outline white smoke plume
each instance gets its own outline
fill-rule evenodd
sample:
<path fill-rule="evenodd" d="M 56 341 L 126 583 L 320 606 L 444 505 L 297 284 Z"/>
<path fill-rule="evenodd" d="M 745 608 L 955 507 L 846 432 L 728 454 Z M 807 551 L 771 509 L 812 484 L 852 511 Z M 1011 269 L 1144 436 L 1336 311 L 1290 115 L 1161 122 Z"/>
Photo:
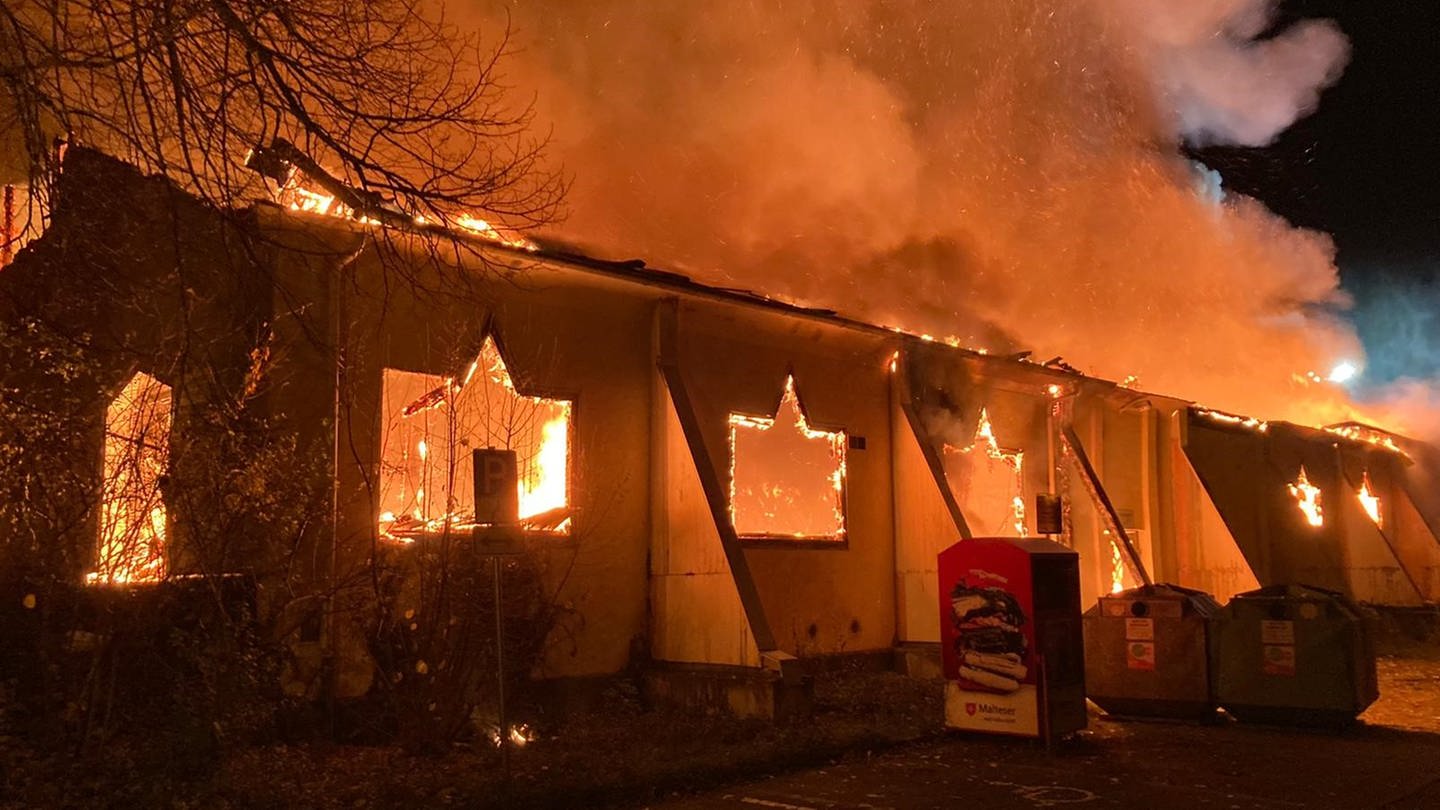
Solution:
<path fill-rule="evenodd" d="M 1320 91 L 1337 80 L 1349 56 L 1349 42 L 1332 20 L 1305 20 L 1275 31 L 1277 0 L 1188 0 L 1184 3 L 1161 0 L 1102 0 L 1100 8 L 1110 10 L 1118 24 L 1129 27 L 1155 90 L 1160 108 L 1169 111 L 1179 132 L 1194 144 L 1223 143 L 1253 146 L 1267 145 L 1299 118 L 1312 112 L 1319 102 Z"/>
<path fill-rule="evenodd" d="M 1341 388 L 1309 381 L 1342 360 L 1363 362 L 1359 340 L 1339 314 L 1349 302 L 1339 285 L 1329 238 L 1294 228 L 1252 200 L 1231 195 L 1218 204 L 1204 190 L 1207 182 L 1178 152 L 1179 141 L 1264 143 L 1310 109 L 1346 59 L 1346 43 L 1330 23 L 1310 22 L 1273 32 L 1270 0 L 996 0 L 963 4 L 902 0 L 689 0 L 683 3 L 641 3 L 630 0 L 452 0 L 492 27 L 508 19 L 518 51 L 507 76 L 517 93 L 534 93 L 541 124 L 554 128 L 554 153 L 574 178 L 569 219 L 556 233 L 603 256 L 644 258 L 712 282 L 741 286 L 993 350 L 1033 349 L 1038 360 L 1059 354 L 1087 372 L 1117 380 L 1136 374 L 1142 387 L 1268 418 L 1333 421 L 1354 416 Z"/>

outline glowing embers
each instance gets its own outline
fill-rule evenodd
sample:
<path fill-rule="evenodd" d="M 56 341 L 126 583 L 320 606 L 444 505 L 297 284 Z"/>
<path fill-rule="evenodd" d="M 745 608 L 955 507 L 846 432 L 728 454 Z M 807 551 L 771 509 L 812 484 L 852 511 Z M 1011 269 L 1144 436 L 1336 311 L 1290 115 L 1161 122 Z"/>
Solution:
<path fill-rule="evenodd" d="M 1023 494 L 1023 451 L 1001 448 L 986 409 L 982 407 L 978 415 L 976 431 L 970 444 L 962 449 L 947 445 L 943 448 L 947 458 L 962 460 L 969 466 L 951 478 L 962 486 L 962 500 L 973 509 L 986 509 L 990 504 L 1003 502 L 1006 507 L 1004 524 L 992 527 L 992 521 L 982 520 L 982 531 L 989 533 L 1009 533 L 1022 537 L 1028 535 L 1025 500 Z"/>
<path fill-rule="evenodd" d="M 1383 520 L 1381 508 L 1381 499 L 1373 492 L 1367 472 L 1363 473 L 1361 486 L 1357 492 L 1357 498 L 1366 514 L 1378 528 L 1383 528 Z"/>
<path fill-rule="evenodd" d="M 95 570 L 85 577 L 89 583 L 123 583 L 156 582 L 166 577 L 165 547 L 167 515 L 159 485 L 168 464 L 172 409 L 171 388 L 145 373 L 136 373 L 107 409 L 106 416 L 100 511 L 100 529 Z"/>
<path fill-rule="evenodd" d="M 1298 477 L 1294 482 L 1286 485 L 1290 495 L 1294 498 L 1308 525 L 1315 527 L 1320 527 L 1324 525 L 1324 521 L 1320 488 L 1310 483 L 1303 465 L 1301 465 Z"/>
<path fill-rule="evenodd" d="M 366 225 L 380 224 L 380 221 L 351 208 L 323 189 L 321 184 L 301 170 L 284 162 L 283 180 L 267 175 L 272 182 L 272 194 L 276 203 L 296 211 L 353 220 Z M 490 223 L 466 212 L 450 217 L 444 217 L 443 226 L 499 244 L 522 250 L 535 251 L 539 249 L 535 243 L 519 235 L 498 229 Z M 430 226 L 432 222 L 421 214 L 411 218 L 415 226 Z M 256 154 L 252 150 L 244 162 L 249 166 Z"/>
<path fill-rule="evenodd" d="M 420 535 L 475 528 L 472 450 L 479 448 L 513 449 L 517 454 L 519 515 L 525 529 L 565 534 L 570 528 L 569 489 L 569 455 L 573 408 L 571 400 L 528 396 L 517 392 L 494 340 L 486 338 L 480 354 L 461 379 L 387 369 L 384 373 L 382 403 L 384 418 L 379 486 L 380 498 L 379 532 L 382 536 L 404 540 Z"/>
<path fill-rule="evenodd" d="M 1396 443 L 1394 437 L 1382 430 L 1364 424 L 1353 422 L 1349 422 L 1327 426 L 1323 430 L 1357 442 L 1364 442 L 1370 445 L 1388 450 L 1406 458 L 1410 457 Z"/>
<path fill-rule="evenodd" d="M 1242 427 L 1263 433 L 1269 431 L 1269 423 L 1255 418 L 1236 415 L 1199 407 L 1193 407 L 1193 412 L 1217 423 Z"/>
<path fill-rule="evenodd" d="M 729 418 L 730 472 L 730 506 L 732 525 L 740 536 L 758 539 L 843 540 L 846 530 L 844 503 L 848 438 L 843 430 L 829 431 L 812 428 L 799 401 L 793 377 L 787 377 L 781 402 L 773 418 L 732 413 Z"/>

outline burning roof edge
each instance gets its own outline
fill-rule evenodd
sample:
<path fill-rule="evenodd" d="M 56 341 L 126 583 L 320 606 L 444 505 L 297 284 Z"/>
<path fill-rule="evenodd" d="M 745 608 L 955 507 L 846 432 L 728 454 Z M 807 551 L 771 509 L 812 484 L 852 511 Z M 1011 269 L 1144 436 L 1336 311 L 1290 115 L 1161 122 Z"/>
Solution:
<path fill-rule="evenodd" d="M 1378 442 L 1349 435 L 1354 430 L 1392 437 L 1401 442 L 1416 442 L 1411 438 L 1366 423 L 1352 422 L 1321 426 L 1261 419 L 1210 408 L 1182 397 L 1139 389 L 1082 372 L 1067 364 L 1038 363 L 1027 359 L 1028 354 L 993 354 L 957 345 L 925 335 L 848 316 L 829 308 L 804 306 L 745 289 L 706 284 L 681 273 L 652 266 L 642 259 L 611 260 L 590 256 L 574 245 L 543 238 L 532 240 L 528 246 L 515 245 L 461 229 L 430 222 L 405 224 L 369 224 L 317 214 L 293 211 L 269 201 L 258 201 L 251 207 L 272 209 L 280 215 L 299 218 L 307 223 L 334 226 L 354 231 L 375 227 L 400 230 L 415 236 L 438 236 L 462 242 L 484 253 L 493 253 L 526 262 L 538 261 L 580 272 L 734 304 L 767 309 L 879 336 L 899 339 L 953 353 L 975 362 L 1015 368 L 1056 381 L 1077 382 L 1104 390 L 1107 396 L 1124 395 L 1131 403 L 1142 400 L 1168 402 L 1219 423 L 1263 431 L 1270 425 L 1285 425 L 1309 433 L 1360 445 L 1374 445 Z"/>
<path fill-rule="evenodd" d="M 1265 421 L 1218 412 L 1177 396 L 1146 391 L 1086 374 L 1060 361 L 1037 363 L 1027 359 L 1028 353 L 1006 355 L 992 354 L 923 335 L 846 316 L 830 308 L 804 306 L 748 290 L 706 284 L 681 273 L 650 266 L 642 259 L 610 260 L 590 256 L 577 247 L 554 240 L 512 242 L 440 223 L 417 221 L 390 212 L 382 219 L 372 218 L 365 221 L 290 210 L 271 200 L 256 200 L 232 211 L 255 214 L 265 210 L 306 223 L 308 230 L 316 227 L 362 235 L 377 227 L 421 237 L 441 237 L 464 243 L 483 253 L 494 253 L 523 261 L 539 261 L 597 275 L 689 295 L 780 312 L 878 336 L 885 336 L 954 353 L 973 362 L 1010 367 L 1054 381 L 1076 382 L 1105 390 L 1107 396 L 1123 395 L 1133 403 L 1142 400 L 1170 402 L 1204 414 L 1221 414 L 1241 424 L 1266 425 Z M 71 144 L 66 152 L 123 168 L 136 179 L 158 180 L 202 205 L 214 205 L 190 193 L 162 175 L 151 173 L 91 147 Z M 1417 440 L 1362 423 L 1347 423 L 1322 427 L 1294 426 L 1311 430 L 1323 430 L 1335 438 L 1366 442 L 1350 434 L 1360 431 L 1368 435 L 1383 435 L 1408 446 Z M 327 187 L 348 188 L 332 177 Z M 311 164 L 311 173 L 325 173 Z M 361 205 L 369 198 L 354 197 Z"/>
<path fill-rule="evenodd" d="M 269 200 L 259 200 L 251 208 L 269 209 L 280 215 L 301 219 L 306 223 L 343 228 L 356 232 L 372 228 L 398 230 L 419 237 L 441 237 L 461 242 L 481 252 L 501 255 L 524 262 L 539 262 L 619 280 L 740 305 L 768 309 L 874 335 L 901 339 L 946 350 L 979 362 L 1009 365 L 1058 380 L 1082 381 L 1139 398 L 1146 397 L 1189 403 L 1182 398 L 1135 388 L 1084 373 L 1063 362 L 1040 363 L 1028 359 L 1030 352 L 997 354 L 961 346 L 929 336 L 844 315 L 829 307 L 813 307 L 787 301 L 748 289 L 715 285 L 698 281 L 683 273 L 654 266 L 639 258 L 617 260 L 600 258 L 584 253 L 575 245 L 542 237 L 531 241 L 529 246 L 514 245 L 459 228 L 432 222 L 398 225 L 394 223 L 367 223 L 287 209 Z"/>

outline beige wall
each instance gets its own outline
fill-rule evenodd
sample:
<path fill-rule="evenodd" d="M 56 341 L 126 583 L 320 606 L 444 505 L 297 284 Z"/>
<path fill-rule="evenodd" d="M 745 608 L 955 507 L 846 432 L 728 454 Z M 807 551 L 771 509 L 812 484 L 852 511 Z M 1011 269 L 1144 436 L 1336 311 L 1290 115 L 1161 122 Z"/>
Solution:
<path fill-rule="evenodd" d="M 381 378 L 385 367 L 439 374 L 458 373 L 478 350 L 487 323 L 497 336 L 519 389 L 574 400 L 572 503 L 577 507 L 572 537 L 535 538 L 559 602 L 579 617 L 552 646 L 541 674 L 567 677 L 623 670 L 638 649 L 660 660 L 755 666 L 758 653 L 673 403 L 657 371 L 656 309 L 677 296 L 678 361 L 719 481 L 728 483 L 729 413 L 772 413 L 790 372 L 811 422 L 865 439 L 865 448 L 848 450 L 844 543 L 744 543 L 743 554 L 779 648 L 800 656 L 887 648 L 896 641 L 933 641 L 939 637 L 934 557 L 958 535 L 899 403 L 898 383 L 888 365 L 901 339 L 847 325 L 556 265 L 532 264 L 512 272 L 490 265 L 468 269 L 467 286 L 406 264 L 414 278 L 385 287 L 381 255 L 372 245 L 330 291 L 301 266 L 290 271 L 316 300 L 315 323 L 344 325 L 345 358 L 337 443 L 316 450 L 339 458 L 336 579 L 361 576 L 374 541 L 376 464 L 379 447 Z M 1056 459 L 1047 382 L 1075 383 L 1074 423 L 1116 507 L 1141 534 L 1142 554 L 1156 575 L 1227 596 L 1255 580 L 1188 464 L 1168 410 L 1153 411 L 1131 393 L 1033 367 L 957 353 L 971 408 L 986 408 L 1000 446 L 1025 451 L 1022 495 L 1029 513 L 1036 493 L 1051 489 Z M 1110 552 L 1094 507 L 1072 468 L 1058 480 L 1070 500 L 1074 547 L 1081 553 L 1085 604 L 1109 588 Z M 333 379 L 320 352 L 278 360 L 291 376 L 289 396 L 308 420 L 324 422 L 334 410 Z M 952 470 L 951 489 L 976 534 L 1008 533 L 1010 505 L 997 491 Z M 317 545 L 315 571 L 328 568 Z"/>
<path fill-rule="evenodd" d="M 381 418 L 378 409 L 382 372 L 387 367 L 437 374 L 460 374 L 477 352 L 487 322 L 498 337 L 510 374 L 521 393 L 568 398 L 574 402 L 570 472 L 571 503 L 576 508 L 570 537 L 532 537 L 557 602 L 576 618 L 552 638 L 540 675 L 574 676 L 611 673 L 626 667 L 633 644 L 646 635 L 647 559 L 650 517 L 651 302 L 602 281 L 588 284 L 577 274 L 535 265 L 509 276 L 491 268 L 478 271 L 479 287 L 462 295 L 434 294 L 393 282 L 387 291 L 380 286 L 381 262 L 375 250 L 368 250 L 355 267 L 358 280 L 348 299 L 349 342 L 347 392 L 354 405 L 340 425 L 341 468 L 339 544 L 351 570 L 364 568 L 373 534 L 377 497 L 365 481 L 376 476 Z M 441 290 L 444 281 L 427 275 L 422 286 Z"/>
<path fill-rule="evenodd" d="M 759 666 L 759 654 L 735 585 L 732 572 L 704 494 L 696 466 L 668 391 L 656 380 L 652 481 L 654 500 L 650 565 L 651 587 L 651 655 L 662 661 L 753 666 Z"/>
<path fill-rule="evenodd" d="M 865 437 L 866 449 L 848 451 L 846 497 L 847 536 L 844 544 L 745 544 L 745 553 L 779 649 L 801 656 L 889 647 L 895 640 L 894 558 L 890 435 L 891 425 L 889 360 L 895 346 L 884 337 L 739 306 L 684 302 L 679 311 L 680 363 L 722 482 L 728 480 L 728 415 L 733 412 L 754 414 L 771 413 L 780 400 L 787 372 L 794 371 L 798 394 L 810 420 L 827 428 L 843 428 L 850 437 Z"/>

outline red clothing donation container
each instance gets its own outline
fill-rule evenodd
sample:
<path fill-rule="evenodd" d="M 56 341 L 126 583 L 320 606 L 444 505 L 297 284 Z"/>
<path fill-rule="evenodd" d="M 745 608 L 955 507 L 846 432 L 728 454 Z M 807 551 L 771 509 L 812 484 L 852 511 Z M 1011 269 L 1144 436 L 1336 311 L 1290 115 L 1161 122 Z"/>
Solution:
<path fill-rule="evenodd" d="M 1054 738 L 1086 727 L 1083 644 L 1078 553 L 1051 540 L 1016 538 L 977 538 L 958 542 L 939 554 L 942 661 L 946 684 L 946 725 L 952 728 L 1029 737 Z"/>

